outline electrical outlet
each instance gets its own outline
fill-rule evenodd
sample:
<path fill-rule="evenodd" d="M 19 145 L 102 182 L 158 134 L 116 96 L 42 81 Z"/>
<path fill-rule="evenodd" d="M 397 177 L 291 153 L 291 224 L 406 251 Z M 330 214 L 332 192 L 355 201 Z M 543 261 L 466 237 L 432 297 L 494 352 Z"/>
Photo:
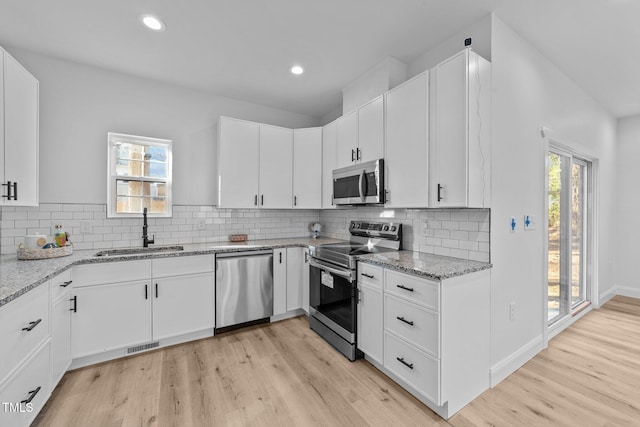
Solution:
<path fill-rule="evenodd" d="M 515 302 L 511 302 L 509 305 L 509 312 L 510 320 L 513 321 L 515 320 L 516 310 L 516 304 Z"/>
<path fill-rule="evenodd" d="M 205 219 L 204 219 L 200 218 L 202 219 L 198 219 L 197 224 L 197 228 L 200 230 L 205 230 L 206 228 L 206 224 Z"/>
<path fill-rule="evenodd" d="M 88 234 L 92 233 L 92 229 L 91 224 L 89 220 L 82 220 L 80 223 L 80 232 L 83 234 Z"/>
<path fill-rule="evenodd" d="M 427 221 L 423 221 L 422 224 L 421 235 L 424 236 L 428 236 L 429 232 L 428 223 Z"/>

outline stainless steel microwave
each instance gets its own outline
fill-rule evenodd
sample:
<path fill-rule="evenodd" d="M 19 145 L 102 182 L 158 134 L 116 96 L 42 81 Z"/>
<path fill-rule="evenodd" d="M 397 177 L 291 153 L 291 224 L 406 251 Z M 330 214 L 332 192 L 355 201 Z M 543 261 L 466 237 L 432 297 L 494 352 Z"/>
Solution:
<path fill-rule="evenodd" d="M 334 204 L 339 205 L 380 204 L 385 204 L 384 175 L 384 160 L 380 159 L 375 161 L 365 162 L 334 170 L 333 173 L 333 190 Z"/>

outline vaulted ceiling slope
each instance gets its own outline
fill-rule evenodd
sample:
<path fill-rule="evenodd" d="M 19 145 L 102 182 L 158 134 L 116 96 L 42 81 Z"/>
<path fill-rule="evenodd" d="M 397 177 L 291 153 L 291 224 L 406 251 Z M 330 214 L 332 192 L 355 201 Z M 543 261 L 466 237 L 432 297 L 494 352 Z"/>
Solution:
<path fill-rule="evenodd" d="M 640 114 L 640 87 L 634 79 L 640 74 L 640 61 L 634 57 L 633 41 L 640 37 L 640 25 L 631 25 L 633 19 L 640 17 L 640 2 L 633 0 L 432 0 L 245 0 L 233 1 L 191 0 L 184 2 L 169 0 L 115 0 L 96 2 L 81 0 L 0 0 L 0 43 L 74 61 L 203 90 L 235 98 L 320 117 L 340 105 L 342 88 L 388 55 L 407 63 L 492 11 L 528 39 L 615 116 Z M 139 16 L 146 13 L 157 15 L 166 23 L 166 31 L 153 33 L 140 26 Z M 293 76 L 287 71 L 292 64 L 302 64 L 307 71 L 301 76 Z"/>

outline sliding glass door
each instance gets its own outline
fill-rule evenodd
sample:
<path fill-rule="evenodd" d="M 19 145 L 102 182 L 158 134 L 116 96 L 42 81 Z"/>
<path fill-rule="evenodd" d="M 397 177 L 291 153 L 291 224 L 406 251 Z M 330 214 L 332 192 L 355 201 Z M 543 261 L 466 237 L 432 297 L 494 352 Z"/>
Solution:
<path fill-rule="evenodd" d="M 548 154 L 548 299 L 547 319 L 550 325 L 582 308 L 590 300 L 587 267 L 589 262 L 587 226 L 590 216 L 590 204 L 588 199 L 590 180 L 590 164 L 586 161 L 563 152 L 551 149 Z"/>

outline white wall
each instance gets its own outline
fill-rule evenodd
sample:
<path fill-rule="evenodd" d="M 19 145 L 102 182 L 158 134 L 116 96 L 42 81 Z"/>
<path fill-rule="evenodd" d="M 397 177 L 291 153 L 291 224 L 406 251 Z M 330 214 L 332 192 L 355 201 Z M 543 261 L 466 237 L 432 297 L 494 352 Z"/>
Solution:
<path fill-rule="evenodd" d="M 472 50 L 491 62 L 491 15 L 487 15 L 486 17 L 478 21 L 464 30 L 457 33 L 420 56 L 409 64 L 407 73 L 410 78 L 426 70 L 434 67 L 439 63 L 452 56 L 464 49 L 464 39 L 472 37 Z"/>
<path fill-rule="evenodd" d="M 215 201 L 215 154 L 216 128 L 218 117 L 224 115 L 289 127 L 317 126 L 320 121 L 307 116 L 214 95 L 214 94 L 149 80 L 57 59 L 10 47 L 8 51 L 40 81 L 40 202 L 45 203 L 106 203 L 107 149 L 107 131 L 170 139 L 174 140 L 174 205 L 213 205 Z"/>
<path fill-rule="evenodd" d="M 617 293 L 640 298 L 640 283 L 638 271 L 638 263 L 640 252 L 640 230 L 636 225 L 640 217 L 640 170 L 639 166 L 640 152 L 640 116 L 626 118 L 618 121 L 618 150 L 617 201 L 616 205 L 617 215 L 616 221 L 618 225 L 617 236 L 616 268 L 617 272 Z"/>
<path fill-rule="evenodd" d="M 508 226 L 510 217 L 522 218 L 524 214 L 534 214 L 543 219 L 544 193 L 544 154 L 540 129 L 541 125 L 551 128 L 559 139 L 599 158 L 600 173 L 599 228 L 599 274 L 600 294 L 615 285 L 614 217 L 615 201 L 616 121 L 579 87 L 515 32 L 494 16 L 492 27 L 493 116 L 491 245 L 492 271 L 492 340 L 491 344 L 492 364 L 492 382 L 496 383 L 540 349 L 544 327 L 542 293 L 547 281 L 541 274 L 544 261 L 543 246 L 543 221 L 539 222 L 538 230 L 525 232 L 520 227 L 516 233 L 511 233 Z M 509 321 L 509 302 L 516 302 L 515 320 Z"/>

